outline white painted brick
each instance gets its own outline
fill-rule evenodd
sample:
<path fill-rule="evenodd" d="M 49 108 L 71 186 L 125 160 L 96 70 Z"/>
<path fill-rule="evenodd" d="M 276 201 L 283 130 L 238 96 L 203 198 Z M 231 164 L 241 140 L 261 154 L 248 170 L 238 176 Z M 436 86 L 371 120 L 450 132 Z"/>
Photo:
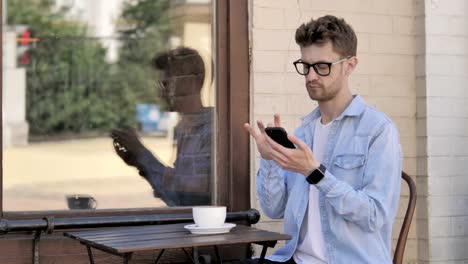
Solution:
<path fill-rule="evenodd" d="M 284 95 L 270 95 L 264 94 L 266 95 L 257 95 L 253 98 L 254 100 L 254 112 L 255 114 L 264 115 L 271 115 L 271 116 L 276 113 L 279 114 L 283 114 L 287 113 L 287 105 L 284 101 Z"/>
<path fill-rule="evenodd" d="M 281 50 L 286 51 L 290 49 L 290 40 L 294 37 L 294 33 L 290 30 L 281 30 L 259 29 L 253 29 L 253 50 Z"/>
<path fill-rule="evenodd" d="M 266 29 L 283 29 L 285 25 L 284 14 L 284 9 L 278 8 L 253 7 L 253 28 Z"/>
<path fill-rule="evenodd" d="M 415 74 L 415 63 L 414 56 L 407 55 L 403 55 L 371 54 L 360 54 L 360 62 L 355 72 L 360 74 L 381 75 L 391 75 L 414 76 Z"/>
<path fill-rule="evenodd" d="M 427 139 L 428 143 L 428 151 L 431 156 L 468 156 L 468 137 L 455 137 L 449 136 L 445 137 L 441 136 L 439 137 L 430 137 Z"/>
<path fill-rule="evenodd" d="M 414 44 L 415 53 L 413 54 L 425 56 L 426 54 L 426 36 L 417 35 L 416 37 L 415 35 L 415 46 Z M 415 66 L 419 67 L 422 65 L 417 65 Z"/>
<path fill-rule="evenodd" d="M 366 53 L 370 52 L 370 45 L 371 35 L 366 33 L 356 33 L 357 37 L 357 55 L 360 56 L 358 55 L 362 53 Z"/>
<path fill-rule="evenodd" d="M 428 3 L 426 7 L 426 14 L 430 16 L 435 15 L 459 16 L 466 16 L 467 14 L 468 6 L 468 2 L 465 0 L 432 0 L 430 1 L 425 1 Z"/>
<path fill-rule="evenodd" d="M 428 53 L 435 54 L 458 55 L 468 55 L 468 36 L 442 36 L 430 35 L 426 37 L 426 50 Z"/>
<path fill-rule="evenodd" d="M 423 137 L 427 136 L 427 119 L 425 118 L 417 118 L 416 121 L 416 135 L 419 137 Z"/>
<path fill-rule="evenodd" d="M 457 236 L 468 237 L 468 216 L 460 216 L 458 217 L 452 217 L 452 221 L 451 230 L 450 234 L 453 236 Z"/>
<path fill-rule="evenodd" d="M 451 187 L 451 178 L 449 177 L 429 177 L 428 180 L 428 195 L 431 196 L 442 196 L 447 194 L 450 193 Z"/>
<path fill-rule="evenodd" d="M 444 117 L 461 118 L 468 117 L 468 98 L 444 97 L 427 97 L 427 115 L 431 117 Z"/>
<path fill-rule="evenodd" d="M 468 196 L 429 196 L 429 206 L 428 210 L 431 217 L 436 216 L 464 216 L 468 215 Z"/>
<path fill-rule="evenodd" d="M 283 88 L 284 84 L 284 79 L 285 79 L 284 75 L 280 74 L 264 73 L 256 73 L 253 77 L 253 92 L 256 93 L 260 93 L 265 94 L 269 93 L 274 94 L 280 94 L 284 92 Z"/>
<path fill-rule="evenodd" d="M 415 12 L 415 6 L 414 1 L 410 0 L 396 0 L 392 1 L 384 0 L 373 0 L 372 3 L 371 10 L 376 13 L 384 14 L 401 15 L 413 15 Z"/>
<path fill-rule="evenodd" d="M 306 94 L 302 95 L 289 95 L 285 98 L 287 98 L 288 110 L 288 114 L 299 115 L 304 115 L 310 112 L 316 107 L 317 103 L 311 99 L 308 95 L 309 94 Z"/>
<path fill-rule="evenodd" d="M 396 54 L 409 55 L 414 54 L 415 50 L 415 37 L 413 36 L 395 35 L 390 34 L 386 35 L 371 35 L 370 40 L 370 51 L 374 53 Z"/>
<path fill-rule="evenodd" d="M 295 33 L 295 31 L 302 23 L 300 18 L 301 18 L 300 10 L 297 8 L 289 8 L 284 10 L 285 22 L 285 28 L 288 29 L 293 29 Z M 287 0 L 289 1 L 291 0 Z"/>
<path fill-rule="evenodd" d="M 427 102 L 426 98 L 417 98 L 416 103 L 416 105 L 417 117 L 422 118 L 422 117 L 426 118 L 427 116 Z"/>
<path fill-rule="evenodd" d="M 327 11 L 350 12 L 360 12 L 370 10 L 372 0 L 349 0 L 345 1 L 337 0 L 319 1 L 303 0 L 299 0 L 301 8 L 308 10 L 312 9 L 314 10 Z"/>
<path fill-rule="evenodd" d="M 291 73 L 286 73 L 285 76 L 284 87 L 284 91 L 289 94 L 297 94 L 306 95 L 307 91 L 305 87 L 305 78 L 295 72 Z"/>
<path fill-rule="evenodd" d="M 425 31 L 427 35 L 439 35 L 464 36 L 468 36 L 468 31 L 466 27 L 468 23 L 468 17 L 452 16 L 439 16 L 433 15 L 426 19 L 426 24 Z"/>
<path fill-rule="evenodd" d="M 301 58 L 301 54 L 299 49 L 295 50 L 291 50 L 288 52 L 288 56 L 286 62 L 283 66 L 284 66 L 284 71 L 288 73 L 297 73 L 297 72 L 293 64 L 293 62 Z"/>
<path fill-rule="evenodd" d="M 428 156 L 428 169 L 431 177 L 443 177 L 456 176 L 465 175 L 468 170 L 468 157 L 454 157 L 450 156 L 440 157 L 436 157 Z"/>
<path fill-rule="evenodd" d="M 416 134 L 416 126 L 414 117 L 392 117 L 392 121 L 394 122 L 397 127 L 400 134 L 400 137 L 412 137 L 414 138 Z"/>
<path fill-rule="evenodd" d="M 367 75 L 353 74 L 350 77 L 349 82 L 349 86 L 353 94 L 358 94 L 362 96 L 367 96 L 371 94 L 370 76 Z"/>
<path fill-rule="evenodd" d="M 429 216 L 428 208 L 428 204 L 427 197 L 422 196 L 418 196 L 418 199 L 416 205 L 416 211 L 417 211 L 416 215 L 417 219 L 427 219 Z M 419 234 L 419 231 L 418 232 Z"/>
<path fill-rule="evenodd" d="M 418 238 L 421 239 L 427 239 L 429 238 L 429 234 L 428 219 L 418 219 L 416 220 L 417 226 L 417 230 Z"/>
<path fill-rule="evenodd" d="M 343 17 L 353 28 L 357 33 L 370 33 L 385 34 L 389 34 L 393 32 L 393 21 L 391 16 L 386 15 L 364 14 L 351 14 L 347 13 L 346 15 L 343 15 Z"/>
<path fill-rule="evenodd" d="M 298 8 L 297 3 L 296 1 L 286 0 L 253 0 L 253 6 L 255 7 L 259 7 L 278 8 Z"/>
<path fill-rule="evenodd" d="M 387 75 L 372 75 L 370 78 L 372 90 L 372 96 L 379 96 L 412 97 L 416 96 L 414 76 L 409 76 Z"/>
<path fill-rule="evenodd" d="M 421 55 L 416 55 L 415 64 L 415 68 L 416 66 L 415 72 L 417 79 L 420 78 L 424 78 L 426 75 L 426 58 L 425 54 L 423 55 L 419 54 Z"/>
<path fill-rule="evenodd" d="M 280 73 L 284 72 L 284 66 L 288 56 L 288 52 L 282 51 L 257 51 L 253 50 L 253 71 L 257 73 L 258 72 L 271 72 Z"/>
<path fill-rule="evenodd" d="M 427 96 L 440 96 L 451 97 L 464 98 L 468 98 L 467 88 L 466 84 L 468 83 L 468 77 L 458 76 L 450 76 L 432 75 L 428 75 L 427 78 Z"/>
<path fill-rule="evenodd" d="M 404 154 L 405 157 L 416 157 L 417 155 L 416 140 L 415 142 L 414 137 L 400 137 L 400 141 L 402 146 L 402 150 Z"/>
<path fill-rule="evenodd" d="M 418 254 L 419 260 L 422 264 L 424 261 L 428 261 L 429 257 L 429 241 L 425 239 L 419 239 L 418 242 Z M 429 264 L 429 262 L 428 262 L 424 264 Z"/>
<path fill-rule="evenodd" d="M 438 260 L 442 261 L 453 260 L 459 260 L 468 259 L 468 237 L 450 237 L 446 238 L 431 238 L 429 247 L 431 260 Z"/>
<path fill-rule="evenodd" d="M 416 164 L 417 158 L 405 157 L 404 155 L 403 166 L 403 170 L 407 173 L 412 176 L 416 176 L 417 175 L 416 168 Z"/>
<path fill-rule="evenodd" d="M 420 176 L 419 175 L 416 179 L 417 193 L 418 195 L 423 196 L 428 196 L 428 188 L 427 184 L 428 180 L 428 177 Z"/>
<path fill-rule="evenodd" d="M 428 149 L 427 145 L 428 145 L 427 141 L 428 141 L 427 137 L 417 137 L 417 150 L 418 156 L 425 157 L 428 155 Z"/>
<path fill-rule="evenodd" d="M 468 175 L 466 174 L 464 175 L 451 177 L 451 191 L 449 192 L 450 194 L 455 196 L 459 195 L 460 196 L 465 195 L 463 196 L 468 196 Z M 466 228 L 468 229 L 468 225 Z"/>
<path fill-rule="evenodd" d="M 464 136 L 468 135 L 468 124 L 467 126 L 468 119 L 464 118 L 439 117 L 438 117 L 431 117 L 427 122 L 427 132 L 429 136 Z"/>
<path fill-rule="evenodd" d="M 403 117 L 414 116 L 416 112 L 415 103 L 415 98 L 397 97 L 374 97 L 367 100 L 368 103 L 386 114 L 391 117 Z"/>
<path fill-rule="evenodd" d="M 415 85 L 416 90 L 416 94 L 417 98 L 424 98 L 427 96 L 426 87 L 426 78 L 424 77 L 416 77 Z"/>
<path fill-rule="evenodd" d="M 392 18 L 393 28 L 393 32 L 394 34 L 407 35 L 414 35 L 418 33 L 416 25 L 416 23 L 418 23 L 413 16 L 393 16 Z"/>

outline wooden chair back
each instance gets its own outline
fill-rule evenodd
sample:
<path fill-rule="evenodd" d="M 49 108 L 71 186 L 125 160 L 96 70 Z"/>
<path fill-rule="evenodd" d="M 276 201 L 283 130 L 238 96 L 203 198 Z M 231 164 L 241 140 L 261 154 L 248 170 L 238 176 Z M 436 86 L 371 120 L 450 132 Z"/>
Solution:
<path fill-rule="evenodd" d="M 396 264 L 403 264 L 403 258 L 407 239 L 414 212 L 416 204 L 416 186 L 414 182 L 410 176 L 404 172 L 402 172 L 402 177 L 407 183 L 409 187 L 409 200 L 408 205 L 398 239 L 394 254 L 393 263 Z"/>

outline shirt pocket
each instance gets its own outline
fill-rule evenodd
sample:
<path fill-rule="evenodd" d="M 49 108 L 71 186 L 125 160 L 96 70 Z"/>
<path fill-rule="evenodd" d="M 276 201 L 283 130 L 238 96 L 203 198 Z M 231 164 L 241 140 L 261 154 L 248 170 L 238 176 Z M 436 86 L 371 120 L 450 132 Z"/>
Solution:
<path fill-rule="evenodd" d="M 336 156 L 333 165 L 333 173 L 335 177 L 350 184 L 353 188 L 357 189 L 362 186 L 363 178 L 364 165 L 366 160 L 366 155 L 362 153 L 348 153 L 346 154 L 341 154 Z"/>

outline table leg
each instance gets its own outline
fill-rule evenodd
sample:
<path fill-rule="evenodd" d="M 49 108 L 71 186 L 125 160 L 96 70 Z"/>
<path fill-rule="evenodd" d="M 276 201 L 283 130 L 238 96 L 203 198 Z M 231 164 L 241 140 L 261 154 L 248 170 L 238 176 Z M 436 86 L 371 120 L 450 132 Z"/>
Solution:
<path fill-rule="evenodd" d="M 215 251 L 216 256 L 220 264 L 221 264 L 223 263 L 221 258 L 219 252 L 217 245 L 214 245 Z"/>
<path fill-rule="evenodd" d="M 91 247 L 88 245 L 86 245 L 89 258 L 90 264 L 94 264 L 93 253 L 92 255 Z"/>
<path fill-rule="evenodd" d="M 182 249 L 187 256 L 189 257 L 192 262 L 192 263 L 196 264 L 200 264 L 199 263 L 198 259 L 193 259 L 193 257 L 184 249 L 186 248 L 182 248 Z"/>
<path fill-rule="evenodd" d="M 159 260 L 162 256 L 165 250 L 166 249 L 162 249 L 157 258 L 154 264 L 157 264 Z"/>
<path fill-rule="evenodd" d="M 123 256 L 123 262 L 124 264 L 128 264 L 132 256 L 132 253 L 125 253 Z"/>
<path fill-rule="evenodd" d="M 263 264 L 264 262 L 264 260 L 266 255 L 267 249 L 267 245 L 265 244 L 262 249 L 261 255 L 259 259 L 258 264 Z"/>

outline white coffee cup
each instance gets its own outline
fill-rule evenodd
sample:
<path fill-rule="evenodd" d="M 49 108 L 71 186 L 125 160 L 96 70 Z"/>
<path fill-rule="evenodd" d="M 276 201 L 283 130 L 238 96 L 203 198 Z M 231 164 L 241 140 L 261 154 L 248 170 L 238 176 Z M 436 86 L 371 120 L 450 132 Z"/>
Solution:
<path fill-rule="evenodd" d="M 192 212 L 195 223 L 198 227 L 206 228 L 207 227 L 223 227 L 226 217 L 226 206 L 197 206 L 192 208 Z"/>

